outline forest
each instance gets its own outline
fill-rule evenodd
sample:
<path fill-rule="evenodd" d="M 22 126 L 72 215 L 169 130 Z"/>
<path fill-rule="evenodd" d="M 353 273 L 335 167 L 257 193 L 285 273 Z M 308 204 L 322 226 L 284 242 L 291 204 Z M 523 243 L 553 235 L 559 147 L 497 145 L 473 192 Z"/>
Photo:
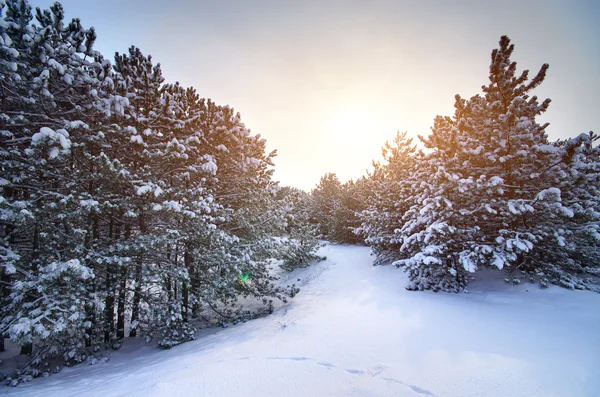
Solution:
<path fill-rule="evenodd" d="M 454 97 L 454 115 L 436 117 L 429 133 L 414 141 L 404 132 L 383 145 L 382 156 L 363 177 L 342 183 L 334 173 L 326 173 L 311 192 L 280 185 L 273 177 L 276 153 L 267 151 L 265 138 L 250 132 L 235 109 L 203 97 L 193 88 L 164 80 L 160 65 L 136 46 L 110 59 L 94 49 L 97 33 L 77 19 L 66 21 L 63 7 L 57 2 L 46 10 L 32 8 L 26 0 L 8 0 L 0 5 L 0 335 L 21 346 L 21 354 L 30 357 L 17 374 L 1 374 L 12 384 L 53 372 L 57 367 L 83 362 L 106 349 L 118 349 L 125 337 L 141 337 L 165 349 L 193 339 L 197 328 L 230 325 L 271 313 L 277 303 L 293 299 L 300 287 L 280 284 L 279 275 L 322 259 L 316 254 L 321 241 L 370 246 L 378 265 L 392 264 L 409 274 L 408 290 L 465 291 L 473 274 L 484 268 L 505 272 L 507 283 L 527 282 L 600 292 L 600 153 L 595 132 L 575 133 L 571 139 L 551 141 L 537 119 L 551 103 L 532 94 L 544 80 L 549 67 L 546 63 L 532 77 L 527 70 L 519 72 L 511 57 L 515 47 L 505 35 L 491 54 L 488 80 L 472 98 Z"/>

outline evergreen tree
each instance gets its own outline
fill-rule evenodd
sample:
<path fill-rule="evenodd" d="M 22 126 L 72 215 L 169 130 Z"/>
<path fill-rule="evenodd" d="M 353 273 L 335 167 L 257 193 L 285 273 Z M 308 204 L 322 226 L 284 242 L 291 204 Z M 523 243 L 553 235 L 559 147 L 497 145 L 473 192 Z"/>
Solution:
<path fill-rule="evenodd" d="M 84 256 L 85 233 L 78 223 L 81 215 L 79 208 L 90 204 L 77 194 L 81 185 L 74 175 L 80 157 L 75 142 L 89 134 L 89 122 L 102 113 L 103 102 L 96 95 L 89 95 L 100 86 L 101 57 L 91 49 L 96 37 L 93 29 L 84 30 L 76 18 L 65 26 L 63 9 L 58 2 L 45 11 L 37 9 L 35 15 L 38 25 L 32 24 L 33 14 L 30 6 L 24 1 L 9 1 L 2 8 L 3 23 L 0 27 L 4 52 L 9 55 L 2 63 L 2 148 L 0 152 L 3 172 L 1 209 L 2 235 L 6 252 L 3 272 L 9 279 L 9 300 L 3 307 L 2 333 L 7 332 L 12 339 L 22 344 L 24 353 L 32 353 L 32 346 L 40 345 L 31 360 L 40 362 L 49 352 L 65 354 L 68 359 L 79 359 L 80 342 L 90 335 L 81 336 L 81 330 L 90 330 L 90 322 L 87 317 L 95 299 L 93 270 L 87 266 Z M 73 280 L 78 285 L 71 291 L 65 290 L 64 280 Z"/>
<path fill-rule="evenodd" d="M 279 205 L 283 212 L 283 216 L 286 220 L 285 229 L 285 238 L 278 241 L 281 247 L 279 248 L 281 259 L 283 260 L 282 267 L 286 270 L 294 270 L 295 268 L 308 266 L 312 262 L 321 258 L 315 256 L 315 251 L 319 245 L 317 238 L 317 229 L 315 225 L 311 223 L 311 208 L 312 202 L 310 194 L 302 190 L 290 187 L 284 187 L 279 190 L 277 194 Z"/>
<path fill-rule="evenodd" d="M 306 234 L 288 228 L 289 201 L 277 198 L 278 186 L 272 179 L 274 153 L 266 153 L 264 139 L 249 132 L 233 109 L 199 97 L 194 89 L 164 82 L 160 66 L 134 46 L 125 54 L 116 54 L 114 66 L 92 47 L 96 38 L 94 29 L 84 29 L 77 18 L 66 25 L 62 6 L 56 2 L 48 10 L 32 9 L 25 0 L 9 0 L 0 4 L 0 96 L 0 162 L 2 173 L 0 180 L 0 335 L 7 335 L 30 356 L 20 376 L 35 376 L 47 370 L 48 360 L 61 358 L 65 362 L 82 362 L 104 346 L 118 346 L 125 335 L 156 337 L 159 345 L 166 348 L 193 338 L 198 318 L 217 319 L 224 324 L 272 311 L 272 299 L 286 300 L 298 292 L 295 286 L 278 286 L 270 263 L 289 254 L 288 246 L 280 243 L 282 237 Z M 297 247 L 297 256 L 308 259 L 316 246 L 304 242 Z M 257 301 L 263 304 L 261 309 L 250 311 Z"/>
<path fill-rule="evenodd" d="M 407 138 L 406 133 L 398 132 L 392 145 L 387 141 L 382 149 L 383 163 L 373 162 L 373 170 L 365 181 L 364 211 L 360 214 L 360 225 L 357 229 L 376 256 L 375 264 L 391 262 L 401 258 L 399 251 L 402 243 L 402 238 L 397 232 L 398 227 L 402 224 L 402 219 L 407 210 L 414 204 L 411 183 L 413 175 L 417 172 L 418 155 L 411 139 Z"/>
<path fill-rule="evenodd" d="M 582 236 L 583 229 L 590 239 L 597 221 L 593 216 L 586 218 L 585 227 L 574 221 L 575 208 L 582 213 L 593 214 L 597 208 L 594 200 L 587 200 L 582 208 L 575 206 L 576 199 L 570 202 L 562 200 L 562 192 L 575 181 L 571 177 L 580 173 L 575 167 L 594 170 L 596 149 L 592 147 L 593 136 L 584 135 L 566 144 L 549 143 L 545 131 L 546 125 L 537 124 L 536 117 L 546 110 L 550 101 L 538 102 L 537 97 L 528 94 L 544 80 L 548 65 L 544 65 L 533 79 L 528 80 L 528 71 L 516 75 L 516 63 L 509 60 L 514 48 L 505 36 L 500 39 L 500 48 L 493 51 L 488 85 L 483 87 L 484 94 L 465 100 L 457 96 L 454 117 L 437 117 L 430 135 L 421 139 L 428 151 L 420 160 L 413 178 L 407 182 L 414 203 L 404 215 L 398 233 L 402 242 L 400 251 L 403 258 L 395 263 L 407 270 L 412 281 L 408 288 L 459 291 L 467 284 L 467 274 L 483 266 L 511 269 L 519 268 L 537 272 L 544 277 L 551 273 L 550 281 L 582 288 L 594 288 L 581 275 L 595 267 L 592 262 L 566 253 L 564 236 Z M 592 197 L 598 187 L 591 171 L 586 176 L 586 187 L 579 191 L 580 197 Z M 570 264 L 559 265 L 553 260 L 568 255 Z M 572 224 L 572 230 L 566 228 L 565 224 Z M 576 152 L 579 161 L 573 161 Z M 583 246 L 593 245 L 591 240 Z M 577 251 L 571 244 L 571 252 Z"/>
<path fill-rule="evenodd" d="M 325 238 L 334 242 L 355 244 L 359 240 L 354 230 L 358 225 L 358 218 L 357 213 L 364 210 L 358 189 L 359 185 L 352 181 L 342 184 L 334 173 L 327 173 L 321 177 L 320 183 L 312 190 L 313 206 L 313 221 L 318 224 L 320 234 Z"/>

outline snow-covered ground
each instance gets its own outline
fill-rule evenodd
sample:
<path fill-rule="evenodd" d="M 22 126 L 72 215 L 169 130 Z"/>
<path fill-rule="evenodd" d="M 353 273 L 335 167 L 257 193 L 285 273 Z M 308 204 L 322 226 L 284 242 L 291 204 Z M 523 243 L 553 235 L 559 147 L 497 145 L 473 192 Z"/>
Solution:
<path fill-rule="evenodd" d="M 427 396 L 449 397 L 486 396 L 569 397 L 600 396 L 600 294 L 553 287 L 543 291 L 534 285 L 509 286 L 489 273 L 470 284 L 469 294 L 453 294 L 405 291 L 406 274 L 392 267 L 373 267 L 368 248 L 352 246 L 326 246 L 321 253 L 329 258 L 307 269 L 298 270 L 289 276 L 291 280 L 305 284 L 297 297 L 270 316 L 225 329 L 206 331 L 195 341 L 164 351 L 146 346 L 125 345 L 121 351 L 113 352 L 110 362 L 64 369 L 61 373 L 13 389 L 1 388 L 0 395 L 23 396 L 296 396 Z"/>

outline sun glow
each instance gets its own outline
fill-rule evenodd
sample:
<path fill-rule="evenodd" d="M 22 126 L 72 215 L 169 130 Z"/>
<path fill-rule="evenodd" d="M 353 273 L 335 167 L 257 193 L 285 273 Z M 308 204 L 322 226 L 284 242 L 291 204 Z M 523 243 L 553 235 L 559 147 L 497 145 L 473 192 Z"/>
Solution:
<path fill-rule="evenodd" d="M 327 167 L 328 172 L 335 172 L 341 180 L 356 179 L 362 175 L 370 168 L 371 160 L 379 158 L 382 144 L 387 139 L 391 139 L 396 129 L 395 122 L 387 117 L 381 106 L 374 105 L 375 101 L 369 101 L 362 96 L 354 101 L 342 101 L 331 108 L 323 122 L 322 130 L 325 137 L 323 141 L 330 149 Z M 365 160 L 367 156 L 370 160 Z"/>
<path fill-rule="evenodd" d="M 332 118 L 332 134 L 339 139 L 350 139 L 357 140 L 364 139 L 365 135 L 369 133 L 369 129 L 375 120 L 375 118 L 368 110 L 358 107 L 350 107 L 348 108 L 342 109 Z"/>

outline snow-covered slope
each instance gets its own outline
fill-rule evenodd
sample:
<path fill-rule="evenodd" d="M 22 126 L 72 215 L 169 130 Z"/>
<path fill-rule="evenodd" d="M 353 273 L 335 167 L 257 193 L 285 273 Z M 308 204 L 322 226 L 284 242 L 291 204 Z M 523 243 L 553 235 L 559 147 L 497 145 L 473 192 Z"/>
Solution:
<path fill-rule="evenodd" d="M 208 331 L 196 341 L 163 352 L 147 346 L 127 351 L 131 346 L 112 354 L 111 362 L 66 369 L 56 375 L 12 389 L 2 388 L 0 393 L 15 396 L 306 396 L 435 396 L 441 397 L 534 396 L 600 396 L 600 294 L 566 290 L 554 287 L 544 291 L 533 285 L 510 286 L 489 275 L 472 283 L 468 294 L 441 294 L 405 291 L 405 274 L 392 267 L 373 267 L 368 248 L 351 246 L 327 246 L 322 252 L 329 260 L 291 274 L 289 279 L 305 285 L 298 297 L 270 316 L 226 329 Z"/>

